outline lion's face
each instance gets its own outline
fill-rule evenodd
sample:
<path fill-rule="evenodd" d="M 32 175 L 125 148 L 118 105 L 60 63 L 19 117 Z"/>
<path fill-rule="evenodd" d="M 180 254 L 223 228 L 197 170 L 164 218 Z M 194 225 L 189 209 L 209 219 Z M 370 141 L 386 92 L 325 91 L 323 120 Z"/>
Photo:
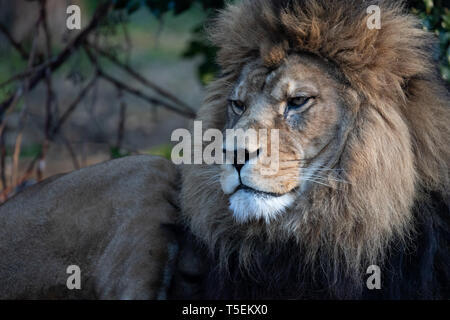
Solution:
<path fill-rule="evenodd" d="M 265 128 L 269 134 L 266 140 L 260 136 L 252 143 L 241 139 L 235 144 L 225 144 L 225 151 L 233 153 L 238 150 L 246 149 L 248 155 L 246 160 L 275 152 L 272 148 L 270 135 L 273 129 L 277 129 L 279 137 L 277 170 L 270 171 L 267 167 L 274 164 L 263 161 L 242 161 L 238 163 L 222 165 L 220 179 L 222 190 L 229 198 L 230 208 L 237 221 L 244 222 L 249 220 L 262 218 L 268 221 L 285 211 L 314 184 L 328 184 L 323 175 L 328 175 L 342 143 L 339 132 L 344 129 L 340 124 L 345 123 L 344 119 L 348 113 L 338 93 L 342 85 L 325 71 L 326 65 L 316 58 L 305 55 L 290 55 L 276 70 L 270 70 L 257 61 L 250 62 L 243 69 L 238 81 L 234 85 L 228 100 L 226 129 L 253 129 L 257 132 Z"/>

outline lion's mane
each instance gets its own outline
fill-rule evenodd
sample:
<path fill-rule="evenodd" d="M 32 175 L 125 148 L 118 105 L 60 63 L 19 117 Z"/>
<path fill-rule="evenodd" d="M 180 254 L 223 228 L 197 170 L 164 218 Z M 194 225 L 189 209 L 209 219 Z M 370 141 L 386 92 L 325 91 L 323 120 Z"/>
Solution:
<path fill-rule="evenodd" d="M 306 199 L 299 199 L 293 214 L 287 214 L 271 224 L 260 223 L 236 224 L 227 208 L 227 201 L 211 167 L 203 165 L 186 166 L 183 170 L 181 202 L 185 224 L 209 255 L 212 264 L 208 280 L 214 288 L 206 289 L 210 297 L 232 297 L 343 298 L 364 296 L 362 277 L 370 263 L 382 266 L 383 291 L 375 293 L 385 297 L 434 297 L 449 296 L 450 267 L 449 262 L 449 208 L 450 114 L 448 90 L 440 79 L 432 55 L 435 45 L 434 37 L 423 29 L 416 18 L 408 14 L 400 1 L 304 0 L 245 0 L 222 11 L 209 28 L 212 41 L 219 47 L 218 58 L 222 73 L 210 87 L 205 103 L 197 115 L 204 128 L 223 128 L 225 121 L 225 101 L 244 64 L 252 59 L 261 58 L 268 67 L 276 67 L 289 53 L 310 53 L 337 67 L 355 94 L 354 104 L 355 124 L 349 133 L 339 164 L 345 170 L 348 184 L 342 183 L 335 188 L 317 187 L 308 194 Z M 366 22 L 370 16 L 366 10 L 372 4 L 381 8 L 381 29 L 369 29 Z"/>

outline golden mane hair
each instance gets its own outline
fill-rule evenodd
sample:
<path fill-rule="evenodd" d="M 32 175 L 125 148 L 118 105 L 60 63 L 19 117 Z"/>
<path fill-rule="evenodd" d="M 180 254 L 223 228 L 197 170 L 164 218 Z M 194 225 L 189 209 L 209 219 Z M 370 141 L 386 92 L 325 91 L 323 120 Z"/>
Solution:
<path fill-rule="evenodd" d="M 292 241 L 300 253 L 291 253 L 297 260 L 306 262 L 303 273 L 324 269 L 329 286 L 333 286 L 351 274 L 357 279 L 369 264 L 381 264 L 395 250 L 406 250 L 409 238 L 414 239 L 417 222 L 435 213 L 431 210 L 421 210 L 419 204 L 430 202 L 430 193 L 437 193 L 447 200 L 449 195 L 450 129 L 449 93 L 437 73 L 436 65 L 431 56 L 435 41 L 432 35 L 422 28 L 417 18 L 407 13 L 401 1 L 311 0 L 245 0 L 224 9 L 209 27 L 210 38 L 219 49 L 217 60 L 222 70 L 221 76 L 210 85 L 205 103 L 199 112 L 197 119 L 202 120 L 204 128 L 222 128 L 225 120 L 225 103 L 231 84 L 237 79 L 243 66 L 251 60 L 260 58 L 270 68 L 275 68 L 291 53 L 310 53 L 338 69 L 354 98 L 346 98 L 347 107 L 353 110 L 355 117 L 354 125 L 348 129 L 348 135 L 339 164 L 345 171 L 348 184 L 336 182 L 336 188 L 318 187 L 309 193 L 306 199 L 299 199 L 291 214 L 287 214 L 271 224 L 257 223 L 237 225 L 228 211 L 226 201 L 218 182 L 213 180 L 214 171 L 207 165 L 186 166 L 183 170 L 183 183 L 181 200 L 184 218 L 191 231 L 208 246 L 221 265 L 228 265 L 232 256 L 237 256 L 241 266 L 254 278 L 266 270 L 259 258 L 261 250 L 275 255 Z M 365 9 L 371 5 L 379 5 L 381 12 L 381 29 L 369 29 L 366 22 L 370 16 Z"/>

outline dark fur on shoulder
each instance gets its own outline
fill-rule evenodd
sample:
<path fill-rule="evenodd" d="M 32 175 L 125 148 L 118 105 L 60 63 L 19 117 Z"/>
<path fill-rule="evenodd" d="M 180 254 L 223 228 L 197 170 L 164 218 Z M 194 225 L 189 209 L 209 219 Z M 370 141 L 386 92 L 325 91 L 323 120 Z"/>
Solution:
<path fill-rule="evenodd" d="M 416 237 L 408 247 L 401 244 L 393 246 L 385 264 L 381 271 L 381 289 L 368 290 L 364 284 L 363 290 L 355 289 L 352 279 L 342 274 L 333 279 L 323 270 L 312 272 L 308 268 L 296 243 L 292 242 L 285 244 L 282 249 L 278 247 L 268 248 L 263 240 L 255 248 L 258 252 L 250 273 L 240 268 L 237 254 L 231 255 L 228 262 L 229 269 L 225 270 L 217 263 L 217 257 L 211 256 L 202 242 L 186 229 L 180 226 L 176 228 L 181 253 L 178 258 L 178 265 L 171 288 L 170 299 L 341 299 L 450 299 L 450 214 L 449 199 L 443 199 L 439 194 L 431 194 L 427 200 L 416 205 L 418 219 Z M 359 280 L 365 284 L 369 275 Z M 186 271 L 186 265 L 190 265 L 190 271 Z"/>

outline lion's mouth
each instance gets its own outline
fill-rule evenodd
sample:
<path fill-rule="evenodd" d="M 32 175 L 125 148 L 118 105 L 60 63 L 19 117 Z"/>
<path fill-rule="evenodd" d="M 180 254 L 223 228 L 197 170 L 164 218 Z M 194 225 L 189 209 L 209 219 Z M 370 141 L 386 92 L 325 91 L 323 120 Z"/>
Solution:
<path fill-rule="evenodd" d="M 253 220 L 263 219 L 267 223 L 268 223 L 287 210 L 294 202 L 296 197 L 293 193 L 295 189 L 283 194 L 260 191 L 252 188 L 246 185 L 241 184 L 231 196 L 229 208 L 232 211 L 233 215 L 237 222 L 244 223 Z"/>
<path fill-rule="evenodd" d="M 294 188 L 291 190 L 285 193 L 277 193 L 261 191 L 250 187 L 246 185 L 242 184 L 240 184 L 236 189 L 234 193 L 238 192 L 239 190 L 243 190 L 247 192 L 252 193 L 259 196 L 272 197 L 279 197 L 283 196 L 287 194 L 294 193 L 298 187 Z"/>

